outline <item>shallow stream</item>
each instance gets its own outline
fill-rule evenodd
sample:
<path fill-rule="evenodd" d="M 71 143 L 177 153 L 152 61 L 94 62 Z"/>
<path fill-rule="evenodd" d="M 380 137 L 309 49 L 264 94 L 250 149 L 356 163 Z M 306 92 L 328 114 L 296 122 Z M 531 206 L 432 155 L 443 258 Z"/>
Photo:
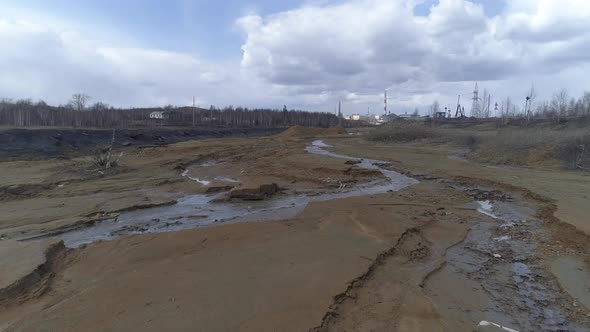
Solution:
<path fill-rule="evenodd" d="M 206 226 L 218 223 L 269 220 L 279 220 L 292 218 L 302 211 L 309 202 L 331 200 L 396 191 L 417 183 L 418 181 L 391 170 L 385 169 L 378 165 L 387 163 L 379 160 L 362 159 L 333 153 L 325 149 L 330 146 L 320 140 L 316 140 L 306 147 L 307 152 L 341 159 L 357 161 L 356 167 L 372 170 L 379 170 L 385 177 L 381 179 L 349 187 L 340 188 L 336 190 L 313 190 L 292 192 L 288 191 L 281 195 L 265 201 L 235 202 L 211 202 L 226 193 L 190 195 L 181 199 L 174 205 L 126 212 L 113 219 L 100 222 L 92 226 L 65 233 L 59 236 L 68 247 L 74 247 L 100 240 L 106 240 L 127 234 L 167 232 Z M 189 178 L 203 184 L 204 180 L 194 177 Z M 209 163 L 201 166 L 206 167 L 215 167 L 215 163 Z M 182 175 L 189 177 L 185 171 Z"/>
<path fill-rule="evenodd" d="M 486 222 L 479 221 L 473 223 L 465 240 L 447 251 L 447 263 L 431 277 L 425 287 L 427 293 L 447 317 L 455 317 L 472 328 L 474 322 L 482 322 L 483 326 L 491 325 L 487 321 L 519 331 L 590 331 L 586 326 L 581 326 L 568 320 L 567 298 L 555 278 L 545 270 L 543 257 L 538 257 L 537 242 L 543 231 L 542 222 L 534 217 L 534 208 L 527 206 L 525 200 L 500 199 L 482 200 L 475 197 L 470 207 L 489 218 Z M 98 223 L 92 226 L 59 235 L 68 247 L 74 247 L 100 240 L 107 240 L 126 234 L 169 232 L 223 223 L 268 220 L 279 220 L 292 218 L 302 211 L 308 203 L 397 191 L 419 182 L 392 170 L 385 169 L 387 162 L 353 157 L 334 153 L 327 150 L 330 146 L 317 139 L 304 149 L 309 153 L 355 161 L 355 167 L 380 171 L 384 177 L 378 180 L 353 186 L 327 190 L 287 191 L 269 200 L 246 202 L 211 202 L 226 193 L 191 195 L 179 200 L 175 205 L 134 211 L 121 214 L 118 218 Z M 579 292 L 587 283 L 580 287 L 576 281 L 578 274 L 557 275 L 568 291 Z M 571 270 L 573 265 L 580 270 L 575 261 L 561 260 L 554 263 L 553 268 L 559 270 Z M 466 192 L 481 189 L 461 187 L 447 180 L 442 180 Z M 198 167 L 215 167 L 215 163 L 209 163 Z M 206 180 L 195 177 L 190 179 L 202 183 Z M 586 304 L 587 298 L 579 298 L 580 302 Z M 228 177 L 231 182 L 236 180 Z"/>

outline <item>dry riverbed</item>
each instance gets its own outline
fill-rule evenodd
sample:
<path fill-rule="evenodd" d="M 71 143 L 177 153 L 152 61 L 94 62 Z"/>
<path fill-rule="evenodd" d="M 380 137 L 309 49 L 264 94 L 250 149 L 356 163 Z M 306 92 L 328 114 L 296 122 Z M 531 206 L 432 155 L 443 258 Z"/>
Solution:
<path fill-rule="evenodd" d="M 293 129 L 275 137 L 192 141 L 156 148 L 124 149 L 124 166 L 115 173 L 98 176 L 84 170 L 84 159 L 1 163 L 3 184 L 11 187 L 11 195 L 0 200 L 0 253 L 17 252 L 29 258 L 22 265 L 4 256 L 2 262 L 18 267 L 18 272 L 0 278 L 6 286 L 0 293 L 0 331 L 79 330 L 328 331 L 469 331 L 499 328 L 487 321 L 520 331 L 554 330 L 589 331 L 588 289 L 576 282 L 588 276 L 587 226 L 571 208 L 588 209 L 575 198 L 566 201 L 568 193 L 580 188 L 576 195 L 587 195 L 588 187 L 560 188 L 559 181 L 537 170 L 499 169 L 447 157 L 453 152 L 447 147 L 378 145 L 350 135 L 326 135 L 320 131 Z M 588 184 L 588 176 L 566 172 L 553 175 L 577 183 Z M 52 241 L 64 240 L 68 248 Z"/>

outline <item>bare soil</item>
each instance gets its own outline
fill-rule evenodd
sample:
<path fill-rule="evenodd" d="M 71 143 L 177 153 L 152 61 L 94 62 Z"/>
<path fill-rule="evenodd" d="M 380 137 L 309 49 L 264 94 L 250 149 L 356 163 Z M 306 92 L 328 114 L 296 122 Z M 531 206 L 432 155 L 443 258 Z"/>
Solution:
<path fill-rule="evenodd" d="M 0 162 L 0 182 L 13 189 L 0 200 L 0 232 L 4 238 L 18 239 L 50 235 L 78 227 L 83 227 L 126 210 L 171 203 L 190 193 L 203 193 L 223 185 L 239 192 L 256 193 L 274 182 L 280 190 L 338 190 L 344 182 L 353 185 L 380 177 L 343 160 L 304 152 L 312 137 L 322 137 L 337 153 L 386 161 L 389 168 L 417 178 L 422 182 L 397 192 L 310 203 L 301 214 L 288 220 L 234 223 L 167 233 L 128 235 L 47 256 L 50 275 L 45 289 L 23 300 L 13 293 L 0 300 L 0 329 L 8 331 L 81 330 L 297 331 L 475 331 L 480 320 L 497 321 L 516 330 L 534 330 L 546 323 L 529 315 L 532 311 L 554 309 L 564 320 L 555 324 L 588 331 L 590 310 L 568 293 L 568 284 L 550 272 L 558 256 L 574 257 L 576 264 L 588 264 L 590 227 L 588 199 L 590 178 L 583 173 L 525 168 L 494 167 L 447 157 L 455 152 L 447 145 L 377 144 L 352 135 L 334 135 L 295 129 L 278 136 L 246 139 L 218 139 L 184 142 L 157 148 L 125 148 L 122 169 L 101 176 L 83 169 L 84 159 Z M 490 200 L 499 214 L 505 204 L 515 205 L 530 222 L 504 231 L 507 216 L 497 220 L 478 212 L 477 200 Z M 519 300 L 518 293 L 529 285 L 542 285 L 553 300 L 549 303 L 538 302 L 533 295 L 523 297 L 534 302 L 533 308 L 497 304 Z M 524 264 L 534 272 L 534 279 L 519 281 L 529 275 L 511 270 Z M 459 257 L 472 257 L 474 270 L 467 270 Z M 503 237 L 514 239 L 509 246 L 495 241 Z M 216 167 L 198 168 L 193 166 L 214 162 Z"/>

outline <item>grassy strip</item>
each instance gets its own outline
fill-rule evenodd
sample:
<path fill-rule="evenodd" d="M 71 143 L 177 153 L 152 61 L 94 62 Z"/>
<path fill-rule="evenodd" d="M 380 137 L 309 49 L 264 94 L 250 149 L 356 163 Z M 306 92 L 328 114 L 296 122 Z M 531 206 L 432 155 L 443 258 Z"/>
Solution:
<path fill-rule="evenodd" d="M 558 161 L 565 169 L 590 170 L 590 127 L 583 128 L 559 127 L 555 128 L 547 127 L 513 127 L 495 128 L 474 126 L 465 128 L 441 127 L 433 127 L 420 123 L 398 123 L 377 128 L 368 133 L 367 139 L 380 142 L 404 143 L 413 142 L 452 144 L 470 149 L 469 158 L 476 161 L 500 165 L 534 166 L 545 163 Z"/>

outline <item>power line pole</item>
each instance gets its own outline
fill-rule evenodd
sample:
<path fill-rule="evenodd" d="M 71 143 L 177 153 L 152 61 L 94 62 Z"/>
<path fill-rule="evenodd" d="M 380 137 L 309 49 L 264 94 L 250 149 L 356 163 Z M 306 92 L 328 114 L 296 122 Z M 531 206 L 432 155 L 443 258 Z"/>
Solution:
<path fill-rule="evenodd" d="M 384 116 L 387 116 L 388 115 L 387 102 L 387 90 L 385 90 L 384 93 Z"/>
<path fill-rule="evenodd" d="M 530 111 L 531 105 L 531 97 L 527 96 L 526 97 L 526 101 L 524 104 L 524 111 L 526 118 L 526 119 L 527 125 L 531 119 L 531 109 Z"/>
<path fill-rule="evenodd" d="M 193 100 L 192 115 L 192 126 L 195 127 L 195 96 L 193 96 Z"/>

